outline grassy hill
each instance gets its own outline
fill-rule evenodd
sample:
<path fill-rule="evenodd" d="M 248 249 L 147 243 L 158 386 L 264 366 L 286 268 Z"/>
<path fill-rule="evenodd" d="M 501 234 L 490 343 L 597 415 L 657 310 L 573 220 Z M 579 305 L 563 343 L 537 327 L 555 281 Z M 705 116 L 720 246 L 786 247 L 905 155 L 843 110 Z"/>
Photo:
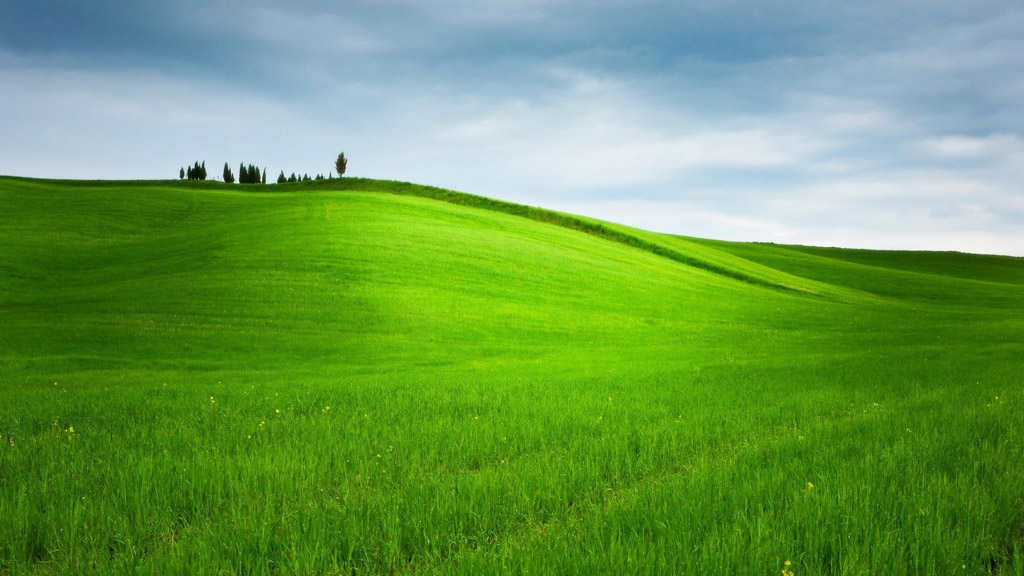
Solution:
<path fill-rule="evenodd" d="M 904 574 L 1023 574 L 1024 550 L 1024 258 L 862 251 L 722 242 L 678 237 L 412 184 L 353 179 L 258 187 L 186 182 L 82 182 L 0 178 L 0 574 L 116 573 L 169 574 L 513 573 Z"/>

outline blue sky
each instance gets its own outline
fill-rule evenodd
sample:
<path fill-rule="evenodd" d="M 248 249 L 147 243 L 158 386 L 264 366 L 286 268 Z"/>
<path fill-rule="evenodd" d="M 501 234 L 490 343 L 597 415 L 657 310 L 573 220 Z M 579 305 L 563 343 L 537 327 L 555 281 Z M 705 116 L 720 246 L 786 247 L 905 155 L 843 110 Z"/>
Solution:
<path fill-rule="evenodd" d="M 204 158 L 216 174 L 224 162 L 266 165 L 269 172 L 327 173 L 338 150 L 348 153 L 350 175 L 415 181 L 613 220 L 653 230 L 713 238 L 875 248 L 940 249 L 1024 255 L 1024 7 L 1015 1 L 801 1 L 509 0 L 225 1 L 0 0 L 0 173 L 44 177 L 107 178 L 174 178 L 178 167 Z"/>

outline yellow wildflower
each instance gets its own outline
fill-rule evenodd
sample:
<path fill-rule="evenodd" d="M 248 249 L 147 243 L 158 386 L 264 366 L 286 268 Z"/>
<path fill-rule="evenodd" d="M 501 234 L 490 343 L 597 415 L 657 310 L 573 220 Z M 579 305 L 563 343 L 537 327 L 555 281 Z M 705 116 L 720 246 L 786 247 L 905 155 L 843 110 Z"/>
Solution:
<path fill-rule="evenodd" d="M 75 432 L 73 426 L 69 426 L 66 431 L 66 432 L 70 434 L 74 434 Z"/>

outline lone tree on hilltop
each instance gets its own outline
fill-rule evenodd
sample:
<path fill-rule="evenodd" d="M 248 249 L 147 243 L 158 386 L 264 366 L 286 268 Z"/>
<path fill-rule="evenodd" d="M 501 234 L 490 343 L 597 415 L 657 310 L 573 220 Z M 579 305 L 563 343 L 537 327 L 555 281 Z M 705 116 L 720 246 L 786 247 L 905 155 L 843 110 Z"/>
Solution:
<path fill-rule="evenodd" d="M 179 171 L 179 179 L 184 179 L 185 177 L 185 171 L 183 167 L 181 167 Z"/>
<path fill-rule="evenodd" d="M 344 151 L 338 155 L 336 160 L 335 167 L 339 177 L 343 176 L 346 170 L 347 164 L 347 159 L 345 156 Z"/>

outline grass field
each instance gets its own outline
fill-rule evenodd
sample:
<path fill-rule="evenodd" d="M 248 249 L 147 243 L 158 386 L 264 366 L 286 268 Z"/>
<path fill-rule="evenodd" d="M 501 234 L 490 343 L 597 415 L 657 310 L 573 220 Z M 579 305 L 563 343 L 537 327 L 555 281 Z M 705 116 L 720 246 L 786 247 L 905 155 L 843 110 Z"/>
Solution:
<path fill-rule="evenodd" d="M 945 253 L 877 252 L 721 242 L 665 235 L 409 184 L 351 179 L 261 187 L 182 182 L 69 182 L 0 178 L 0 574 L 485 574 L 1024 574 L 1024 259 Z"/>

